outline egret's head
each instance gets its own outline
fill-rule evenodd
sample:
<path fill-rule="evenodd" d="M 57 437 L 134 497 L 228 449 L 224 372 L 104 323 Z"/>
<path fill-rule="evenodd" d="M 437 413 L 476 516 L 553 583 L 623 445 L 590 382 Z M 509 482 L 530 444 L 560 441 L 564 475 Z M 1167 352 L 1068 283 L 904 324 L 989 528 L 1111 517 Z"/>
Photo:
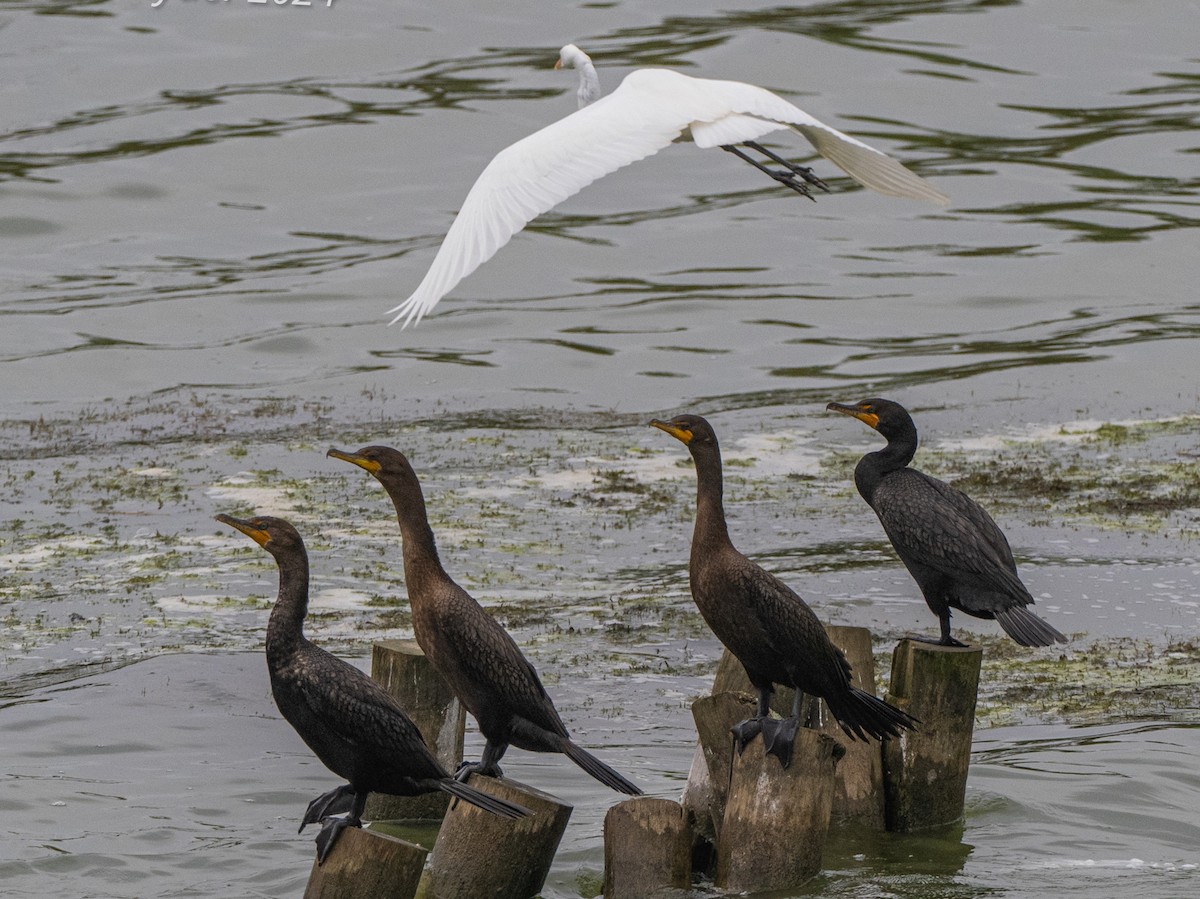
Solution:
<path fill-rule="evenodd" d="M 583 64 L 591 61 L 587 54 L 573 44 L 568 44 L 561 48 L 559 58 L 555 64 L 555 69 L 570 68 L 581 68 Z"/>

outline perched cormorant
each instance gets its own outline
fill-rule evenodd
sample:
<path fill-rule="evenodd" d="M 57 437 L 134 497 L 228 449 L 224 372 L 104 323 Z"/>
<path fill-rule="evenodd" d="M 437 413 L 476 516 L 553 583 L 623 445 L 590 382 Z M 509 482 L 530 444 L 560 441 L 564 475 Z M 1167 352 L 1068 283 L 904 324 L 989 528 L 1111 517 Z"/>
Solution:
<path fill-rule="evenodd" d="M 401 531 L 405 579 L 416 640 L 433 666 L 448 682 L 456 695 L 475 718 L 486 742 L 480 762 L 460 767 L 460 777 L 474 771 L 489 776 L 503 776 L 498 763 L 510 744 L 529 751 L 562 753 L 598 781 L 628 795 L 641 795 L 640 788 L 574 743 L 535 671 L 506 630 L 448 575 L 440 562 L 417 475 L 404 455 L 391 447 L 368 446 L 352 454 L 331 448 L 326 455 L 357 465 L 373 475 L 385 488 L 395 507 Z"/>
<path fill-rule="evenodd" d="M 941 639 L 928 641 L 950 646 L 966 645 L 951 637 L 950 620 L 952 607 L 976 618 L 995 619 L 1012 639 L 1022 646 L 1047 646 L 1067 638 L 1026 608 L 1035 601 L 1019 578 L 1008 540 L 987 512 L 964 493 L 909 466 L 918 445 L 918 433 L 908 412 L 896 402 L 872 397 L 851 406 L 830 402 L 826 409 L 855 417 L 881 434 L 888 442 L 884 449 L 864 455 L 855 468 L 854 479 L 860 495 L 876 512 L 894 548 L 921 589 L 927 604 L 940 621 Z"/>
<path fill-rule="evenodd" d="M 370 791 L 407 797 L 441 790 L 499 816 L 516 819 L 531 814 L 529 810 L 454 780 L 428 749 L 417 727 L 385 689 L 353 666 L 311 643 L 301 630 L 307 612 L 309 567 L 303 539 L 289 522 L 265 515 L 245 520 L 221 514 L 216 519 L 243 532 L 274 556 L 279 568 L 279 593 L 269 619 L 266 637 L 266 655 L 273 697 L 280 712 L 329 770 L 350 781 L 310 802 L 299 829 L 311 823 L 325 823 L 317 837 L 318 863 L 323 862 L 344 827 L 361 825 L 361 817 Z M 348 811 L 347 817 L 328 817 Z"/>
<path fill-rule="evenodd" d="M 689 579 L 693 599 L 713 632 L 742 664 L 758 694 L 757 716 L 736 726 L 733 731 L 742 748 L 761 731 L 767 751 L 778 756 L 786 767 L 789 763 L 799 718 L 801 695 L 798 691 L 791 717 L 780 722 L 769 718 L 769 699 L 777 683 L 823 699 L 845 733 L 853 738 L 898 736 L 902 728 L 912 729 L 916 720 L 878 698 L 851 685 L 851 667 L 841 651 L 830 640 L 821 622 L 799 595 L 774 576 L 740 553 L 730 540 L 723 510 L 721 457 L 716 435 L 706 419 L 693 415 L 680 415 L 667 422 L 656 419 L 649 423 L 685 443 L 694 461 L 697 479 L 696 517 L 689 564 Z"/>

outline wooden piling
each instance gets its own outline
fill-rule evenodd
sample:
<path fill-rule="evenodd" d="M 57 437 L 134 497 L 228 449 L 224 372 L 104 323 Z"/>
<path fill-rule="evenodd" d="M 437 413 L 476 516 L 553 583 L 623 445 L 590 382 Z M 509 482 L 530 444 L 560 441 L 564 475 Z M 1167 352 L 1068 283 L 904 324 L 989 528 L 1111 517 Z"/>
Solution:
<path fill-rule="evenodd" d="M 671 800 L 649 797 L 638 797 L 621 802 L 609 809 L 604 820 L 604 875 L 603 894 L 606 899 L 643 899 L 674 890 L 685 890 L 690 887 L 692 841 L 682 805 Z"/>
<path fill-rule="evenodd" d="M 378 642 L 373 646 L 371 676 L 395 698 L 417 726 L 430 749 L 447 771 L 454 773 L 463 756 L 465 710 L 443 678 L 432 667 L 415 640 L 389 640 Z M 364 816 L 368 820 L 441 820 L 449 802 L 448 794 L 437 792 L 414 797 L 402 797 L 371 793 Z"/>
<path fill-rule="evenodd" d="M 324 863 L 319 865 L 314 861 L 303 899 L 357 899 L 364 896 L 386 896 L 390 899 L 412 899 L 416 893 L 428 851 L 422 847 L 388 835 L 359 828 L 347 828 L 342 831 Z"/>
<path fill-rule="evenodd" d="M 686 805 L 689 815 L 695 818 L 694 828 L 703 833 L 710 833 L 714 843 L 720 832 L 729 787 L 734 741 L 730 730 L 732 726 L 753 716 L 756 710 L 756 702 L 749 694 L 723 692 L 697 699 L 691 707 L 699 739 L 699 747 L 704 759 L 707 782 L 706 787 L 686 790 L 684 799 L 691 803 L 707 800 L 707 807 Z"/>
<path fill-rule="evenodd" d="M 811 703 L 807 725 L 838 740 L 847 751 L 837 766 L 831 820 L 836 823 L 856 823 L 882 832 L 885 826 L 885 806 L 881 742 L 873 740 L 860 741 L 847 737 L 822 700 Z M 876 691 L 871 633 L 867 628 L 827 625 L 826 630 L 831 640 L 845 655 L 852 667 L 852 685 L 874 696 Z"/>
<path fill-rule="evenodd" d="M 740 756 L 734 755 L 727 800 L 717 846 L 716 887 L 731 892 L 759 892 L 796 888 L 819 873 L 833 803 L 835 768 L 842 749 L 836 740 L 807 728 L 798 729 L 791 766 L 784 770 L 777 757 L 765 755 L 761 736 L 751 741 Z"/>
<path fill-rule="evenodd" d="M 528 899 L 538 894 L 544 883 L 573 807 L 549 794 L 507 778 L 493 778 L 472 774 L 468 781 L 471 786 L 530 809 L 534 814 L 516 821 L 492 815 L 462 801 L 452 803 L 446 814 L 431 855 L 422 893 L 423 899 L 459 899 L 463 897 L 488 897 L 492 899 Z"/>
<path fill-rule="evenodd" d="M 883 752 L 887 827 L 891 831 L 911 831 L 952 823 L 962 818 L 982 655 L 979 647 L 949 647 L 902 639 L 894 651 L 889 695 L 887 701 L 920 720 L 915 732 L 908 732 L 885 742 Z"/>
<path fill-rule="evenodd" d="M 881 830 L 885 827 L 881 745 L 874 740 L 860 741 L 848 738 L 836 722 L 823 701 L 805 695 L 801 707 L 801 723 L 838 740 L 848 750 L 837 766 L 832 820 L 837 823 L 854 823 Z M 852 685 L 875 695 L 874 657 L 870 630 L 860 627 L 826 625 L 825 629 L 831 640 L 846 656 L 852 667 Z M 740 663 L 726 650 L 718 666 L 713 692 L 724 690 L 754 694 L 754 690 Z M 787 687 L 778 687 L 770 702 L 771 709 L 783 717 L 790 715 L 795 691 Z"/>

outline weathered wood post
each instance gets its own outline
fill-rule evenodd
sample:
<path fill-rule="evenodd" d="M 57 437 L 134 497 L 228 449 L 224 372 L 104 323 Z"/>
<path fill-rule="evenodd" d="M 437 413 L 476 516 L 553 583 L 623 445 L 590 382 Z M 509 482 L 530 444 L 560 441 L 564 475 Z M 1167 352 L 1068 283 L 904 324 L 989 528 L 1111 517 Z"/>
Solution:
<path fill-rule="evenodd" d="M 692 827 L 709 837 L 714 844 L 720 832 L 728 792 L 733 754 L 733 738 L 730 731 L 733 725 L 750 717 L 756 712 L 756 701 L 745 693 L 722 692 L 693 701 L 692 712 L 699 739 L 699 750 L 703 757 L 706 782 L 703 788 L 692 789 L 690 785 L 684 796 L 685 807 L 693 819 Z M 688 804 L 707 801 L 707 807 Z"/>
<path fill-rule="evenodd" d="M 434 670 L 415 640 L 386 640 L 373 645 L 371 674 L 398 702 L 417 726 L 430 749 L 447 771 L 453 773 L 463 756 L 465 710 L 443 678 Z M 383 794 L 371 794 L 364 816 L 368 820 L 441 820 L 451 797 L 439 791 L 414 797 L 400 797 Z"/>
<path fill-rule="evenodd" d="M 798 729 L 791 766 L 784 770 L 777 757 L 765 755 L 761 737 L 753 739 L 740 755 L 734 755 L 727 802 L 717 846 L 716 887 L 733 892 L 761 892 L 799 887 L 819 872 L 833 801 L 835 768 L 843 749 L 836 740 L 807 728 Z"/>
<path fill-rule="evenodd" d="M 861 741 L 848 738 L 821 700 L 810 705 L 809 726 L 838 740 L 846 748 L 846 754 L 837 764 L 832 812 L 833 822 L 852 822 L 883 831 L 885 824 L 882 750 L 880 743 L 874 740 Z M 825 628 L 833 644 L 841 649 L 852 667 L 852 685 L 875 696 L 874 660 L 871 634 L 868 628 L 829 625 Z"/>
<path fill-rule="evenodd" d="M 539 893 L 545 881 L 573 808 L 550 794 L 506 778 L 493 778 L 472 774 L 468 781 L 471 786 L 530 809 L 535 814 L 516 820 L 497 817 L 461 801 L 452 803 L 446 814 L 431 855 L 422 894 L 425 899 L 460 899 L 464 897 L 488 897 L 492 899 L 529 899 Z"/>
<path fill-rule="evenodd" d="M 604 823 L 604 877 L 603 894 L 606 899 L 645 899 L 663 891 L 684 890 L 690 887 L 691 865 L 691 835 L 682 806 L 671 800 L 649 797 L 637 797 L 619 803 L 608 810 Z"/>
<path fill-rule="evenodd" d="M 980 647 L 949 647 L 907 640 L 902 640 L 894 651 L 888 702 L 920 720 L 916 730 L 887 741 L 884 746 L 884 768 L 887 828 L 892 831 L 912 831 L 955 822 L 962 818 L 982 655 Z"/>
<path fill-rule="evenodd" d="M 320 866 L 314 861 L 303 899 L 357 899 L 364 896 L 385 896 L 391 899 L 412 899 L 416 893 L 428 851 L 422 847 L 388 835 L 358 828 L 345 828 L 326 859 Z"/>
<path fill-rule="evenodd" d="M 879 742 L 854 740 L 846 736 L 823 702 L 811 696 L 805 696 L 801 709 L 802 723 L 839 741 L 847 750 L 837 767 L 832 820 L 836 822 L 855 822 L 879 830 L 884 829 L 884 799 L 881 750 Z M 871 634 L 868 628 L 828 625 L 825 629 L 834 645 L 843 651 L 852 667 L 853 686 L 875 695 L 874 659 Z M 723 690 L 754 694 L 754 690 L 740 663 L 726 650 L 720 661 L 714 683 L 714 693 Z M 784 717 L 790 714 L 794 695 L 792 688 L 778 687 L 771 700 L 771 709 Z"/>

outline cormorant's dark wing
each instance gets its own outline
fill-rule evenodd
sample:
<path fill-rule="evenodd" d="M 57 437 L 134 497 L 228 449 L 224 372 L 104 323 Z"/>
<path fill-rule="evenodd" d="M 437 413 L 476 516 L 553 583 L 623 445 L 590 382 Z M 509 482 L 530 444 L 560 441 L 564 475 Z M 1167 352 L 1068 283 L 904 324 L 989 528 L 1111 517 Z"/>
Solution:
<path fill-rule="evenodd" d="M 744 613 L 755 620 L 763 638 L 763 653 L 773 658 L 790 673 L 797 686 L 817 695 L 826 695 L 830 691 L 850 682 L 850 665 L 829 639 L 818 617 L 799 595 L 781 580 L 747 559 L 738 574 L 747 596 Z"/>
<path fill-rule="evenodd" d="M 1014 560 L 1007 539 L 988 513 L 967 495 L 939 480 L 912 469 L 905 469 L 887 476 L 876 490 L 872 504 L 894 548 L 906 563 L 924 566 L 951 577 L 970 580 L 974 587 L 1033 600 L 1016 573 Z"/>
<path fill-rule="evenodd" d="M 379 684 L 357 668 L 315 646 L 316 651 L 305 654 L 303 684 L 293 684 L 290 692 L 292 709 L 319 725 L 320 734 L 307 734 L 296 728 L 315 751 L 311 736 L 323 743 L 335 741 L 378 754 L 380 758 L 404 763 L 406 775 L 415 778 L 441 778 L 447 776 L 429 750 L 419 730 L 392 696 Z"/>
<path fill-rule="evenodd" d="M 475 607 L 476 614 L 444 615 L 439 620 L 439 651 L 461 678 L 469 683 L 468 688 L 480 703 L 501 703 L 543 729 L 566 737 L 567 731 L 541 682 L 537 672 L 502 625 L 468 596 L 467 600 Z"/>

